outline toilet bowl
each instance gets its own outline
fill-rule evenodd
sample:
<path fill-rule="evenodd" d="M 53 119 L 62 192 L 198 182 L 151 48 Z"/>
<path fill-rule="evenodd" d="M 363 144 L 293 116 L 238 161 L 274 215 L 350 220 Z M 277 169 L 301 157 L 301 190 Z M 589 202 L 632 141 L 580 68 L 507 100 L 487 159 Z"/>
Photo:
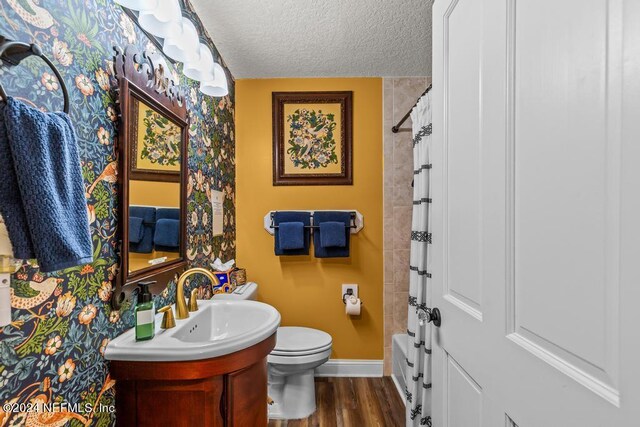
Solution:
<path fill-rule="evenodd" d="M 278 328 L 276 346 L 267 358 L 268 364 L 268 393 L 273 402 L 269 407 L 269 419 L 304 419 L 316 411 L 314 370 L 328 360 L 331 354 L 332 346 L 332 337 L 325 332 L 311 328 L 286 326 Z M 236 299 L 255 300 L 257 296 L 257 284 L 250 282 L 245 285 L 237 287 L 232 294 L 216 294 L 213 299 Z"/>
<path fill-rule="evenodd" d="M 331 354 L 332 344 L 332 337 L 324 331 L 303 327 L 279 327 L 277 333 L 277 342 L 275 347 L 268 357 L 268 392 L 273 402 L 269 408 L 269 418 L 276 419 L 296 419 L 305 418 L 315 412 L 316 408 L 314 376 L 314 369 L 328 361 Z"/>

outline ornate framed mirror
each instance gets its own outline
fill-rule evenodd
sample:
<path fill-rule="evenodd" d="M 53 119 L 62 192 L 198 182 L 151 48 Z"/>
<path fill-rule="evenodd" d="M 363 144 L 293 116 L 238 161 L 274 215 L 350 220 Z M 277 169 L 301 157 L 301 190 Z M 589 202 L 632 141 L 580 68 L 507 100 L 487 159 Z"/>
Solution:
<path fill-rule="evenodd" d="M 130 45 L 123 51 L 115 46 L 114 68 L 118 81 L 120 116 L 118 143 L 119 171 L 119 222 L 120 262 L 113 303 L 116 308 L 127 298 L 138 282 L 145 281 L 156 281 L 150 287 L 153 294 L 161 293 L 169 281 L 186 267 L 186 193 L 187 171 L 188 119 L 185 99 L 179 87 L 174 80 L 163 57 L 141 52 L 134 46 Z"/>

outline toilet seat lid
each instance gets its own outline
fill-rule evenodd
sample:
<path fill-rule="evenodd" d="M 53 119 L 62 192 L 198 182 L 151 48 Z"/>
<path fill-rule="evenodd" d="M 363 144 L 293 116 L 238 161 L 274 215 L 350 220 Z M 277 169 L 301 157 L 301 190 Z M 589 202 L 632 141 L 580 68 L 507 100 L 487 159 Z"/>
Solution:
<path fill-rule="evenodd" d="M 273 352 L 280 353 L 293 353 L 308 352 L 314 350 L 323 350 L 332 345 L 332 338 L 328 333 L 315 329 L 303 327 L 279 327 L 277 331 L 277 341 Z"/>

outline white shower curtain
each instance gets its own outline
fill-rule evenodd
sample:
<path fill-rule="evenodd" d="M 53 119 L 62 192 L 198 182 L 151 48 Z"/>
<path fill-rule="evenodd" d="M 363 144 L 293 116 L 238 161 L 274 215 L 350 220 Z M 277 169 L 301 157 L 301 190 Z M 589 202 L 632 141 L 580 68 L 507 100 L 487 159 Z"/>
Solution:
<path fill-rule="evenodd" d="M 429 247 L 431 240 L 429 215 L 430 203 L 430 165 L 429 153 L 431 141 L 431 93 L 426 93 L 418 102 L 411 114 L 413 125 L 413 149 L 414 179 L 410 266 L 409 304 L 408 311 L 408 348 L 406 365 L 406 423 L 407 427 L 420 426 L 431 426 L 431 323 L 421 322 L 420 317 L 424 318 L 431 301 L 429 263 Z"/>

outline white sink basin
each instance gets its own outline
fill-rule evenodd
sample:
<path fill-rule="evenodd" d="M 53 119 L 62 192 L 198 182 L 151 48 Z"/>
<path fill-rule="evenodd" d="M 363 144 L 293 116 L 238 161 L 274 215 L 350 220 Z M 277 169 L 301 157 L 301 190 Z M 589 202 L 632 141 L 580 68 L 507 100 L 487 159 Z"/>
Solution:
<path fill-rule="evenodd" d="M 245 349 L 262 341 L 275 333 L 280 323 L 280 314 L 274 307 L 255 301 L 221 300 L 215 301 L 198 301 L 199 310 L 191 313 L 188 319 L 176 320 L 176 327 L 166 330 L 160 329 L 162 314 L 157 314 L 155 320 L 156 335 L 152 340 L 135 342 L 135 327 L 112 340 L 108 345 L 105 352 L 106 359 L 111 360 L 144 361 L 176 361 L 197 360 L 217 357 Z"/>

